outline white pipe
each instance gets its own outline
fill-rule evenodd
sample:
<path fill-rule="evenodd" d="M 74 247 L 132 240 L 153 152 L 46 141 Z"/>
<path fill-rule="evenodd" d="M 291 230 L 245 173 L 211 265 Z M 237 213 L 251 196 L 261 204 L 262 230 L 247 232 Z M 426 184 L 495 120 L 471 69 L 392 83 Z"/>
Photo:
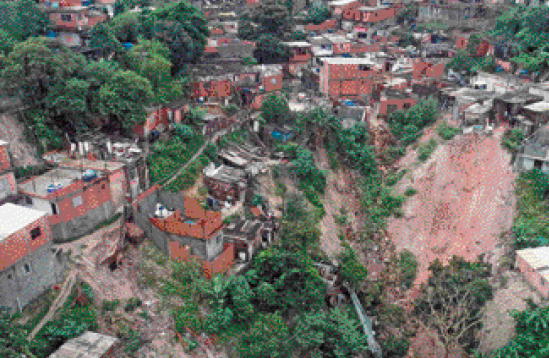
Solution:
<path fill-rule="evenodd" d="M 82 155 L 84 155 L 84 151 L 83 144 L 82 142 L 78 142 L 78 144 L 80 155 L 84 156 Z"/>

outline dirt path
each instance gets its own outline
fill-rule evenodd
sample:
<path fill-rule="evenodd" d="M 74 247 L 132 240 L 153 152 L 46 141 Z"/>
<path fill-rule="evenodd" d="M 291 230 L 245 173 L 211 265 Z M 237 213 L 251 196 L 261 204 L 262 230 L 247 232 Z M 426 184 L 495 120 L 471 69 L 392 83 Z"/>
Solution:
<path fill-rule="evenodd" d="M 509 280 L 505 287 L 499 289 L 495 291 L 494 299 L 487 304 L 487 310 L 483 322 L 484 326 L 480 338 L 480 351 L 484 353 L 506 346 L 514 336 L 515 332 L 515 324 L 514 320 L 509 314 L 509 309 L 516 309 L 522 311 L 527 310 L 526 298 L 532 298 L 534 302 L 539 303 L 540 299 L 539 295 L 530 289 L 528 285 L 518 272 L 508 272 L 504 275 Z"/>
<path fill-rule="evenodd" d="M 326 213 L 320 223 L 322 235 L 321 240 L 321 248 L 331 257 L 335 257 L 341 250 L 341 243 L 339 237 L 340 229 L 334 220 L 334 215 L 339 216 L 342 208 L 347 210 L 347 218 L 352 228 L 357 231 L 360 225 L 361 219 L 360 201 L 354 189 L 351 173 L 344 168 L 335 173 L 329 169 L 327 154 L 324 148 L 320 147 L 314 155 L 315 160 L 321 169 L 327 170 L 329 174 L 327 178 L 326 191 L 324 197 L 324 206 Z"/>
<path fill-rule="evenodd" d="M 491 263 L 496 264 L 503 251 L 499 241 L 499 234 L 509 229 L 512 224 L 514 212 L 514 201 L 513 184 L 515 177 L 509 167 L 510 157 L 498 144 L 505 128 L 499 127 L 492 137 L 472 135 L 462 135 L 447 143 L 439 146 L 428 162 L 412 171 L 410 177 L 404 178 L 398 186 L 396 191 L 403 192 L 408 186 L 418 190 L 418 194 L 408 199 L 403 208 L 404 217 L 391 219 L 388 224 L 388 230 L 398 250 L 409 249 L 421 260 L 416 285 L 427 280 L 427 265 L 438 257 L 445 263 L 453 254 L 462 256 L 468 260 L 474 260 L 480 253 L 487 253 L 487 258 Z"/>
<path fill-rule="evenodd" d="M 38 158 L 36 148 L 29 144 L 23 133 L 23 125 L 25 125 L 18 120 L 20 116 L 14 113 L 9 114 L 0 114 L 0 139 L 9 142 L 9 148 L 13 158 L 13 166 L 18 167 L 35 166 L 41 163 Z"/>

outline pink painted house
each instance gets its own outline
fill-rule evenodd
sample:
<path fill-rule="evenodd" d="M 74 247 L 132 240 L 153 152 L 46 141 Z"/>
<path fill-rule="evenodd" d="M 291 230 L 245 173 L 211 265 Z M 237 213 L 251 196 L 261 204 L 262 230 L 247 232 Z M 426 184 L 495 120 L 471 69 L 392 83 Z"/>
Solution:
<path fill-rule="evenodd" d="M 542 294 L 545 299 L 549 298 L 549 247 L 539 247 L 537 248 L 530 248 L 517 251 L 516 264 L 516 268 L 525 278 L 532 285 Z"/>
<path fill-rule="evenodd" d="M 311 49 L 312 45 L 308 42 L 304 41 L 297 41 L 293 42 L 285 42 L 281 43 L 289 48 L 290 55 L 288 67 L 288 71 L 292 74 L 295 74 L 301 71 L 300 70 L 307 66 L 309 61 L 312 56 Z"/>

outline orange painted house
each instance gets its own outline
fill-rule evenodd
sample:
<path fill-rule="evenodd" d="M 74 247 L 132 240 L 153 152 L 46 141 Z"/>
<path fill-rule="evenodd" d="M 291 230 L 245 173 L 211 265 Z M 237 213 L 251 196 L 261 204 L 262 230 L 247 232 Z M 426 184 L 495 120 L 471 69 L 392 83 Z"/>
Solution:
<path fill-rule="evenodd" d="M 318 33 L 334 31 L 336 30 L 338 26 L 337 19 L 329 19 L 318 25 L 313 24 L 309 24 L 305 26 L 305 30 L 309 32 L 320 32 Z"/>
<path fill-rule="evenodd" d="M 332 10 L 334 15 L 339 16 L 337 15 L 343 16 L 347 10 L 357 8 L 361 5 L 360 1 L 356 0 L 336 0 L 338 1 L 333 1 L 328 3 L 329 8 Z"/>
<path fill-rule="evenodd" d="M 203 266 L 205 275 L 210 278 L 215 274 L 226 272 L 231 266 L 234 260 L 234 246 L 224 242 L 222 232 L 224 227 L 221 212 L 217 212 L 204 210 L 197 198 L 185 197 L 180 194 L 167 192 L 154 187 L 139 197 L 133 204 L 135 211 L 133 216 L 136 224 L 145 232 L 147 237 L 165 254 L 175 260 L 182 260 L 197 259 Z"/>
<path fill-rule="evenodd" d="M 445 66 L 445 63 L 435 64 L 431 62 L 427 62 L 420 60 L 414 63 L 413 72 L 413 77 L 415 80 L 426 79 L 440 79 L 443 74 Z"/>
<path fill-rule="evenodd" d="M 28 206 L 45 212 L 49 214 L 49 223 L 52 229 L 54 240 L 64 240 L 82 235 L 90 231 L 101 223 L 111 218 L 116 213 L 112 197 L 110 178 L 105 171 L 96 171 L 94 175 L 85 176 L 83 170 L 56 168 L 40 176 L 35 177 L 19 184 L 19 191 L 24 196 Z"/>
<path fill-rule="evenodd" d="M 319 81 L 319 88 L 320 92 L 331 99 L 352 98 L 371 93 L 373 88 L 374 82 L 377 78 L 381 78 L 382 75 L 377 64 L 368 59 L 360 58 L 322 58 L 323 65 L 320 70 Z"/>
<path fill-rule="evenodd" d="M 395 8 L 385 5 L 379 5 L 373 7 L 367 6 L 359 7 L 358 10 L 360 15 L 359 19 L 354 19 L 359 22 L 373 24 L 381 22 L 387 22 L 395 19 Z"/>
<path fill-rule="evenodd" d="M 403 109 L 407 109 L 411 107 L 416 103 L 414 99 L 409 97 L 408 95 L 403 92 L 394 90 L 387 90 L 381 98 L 379 113 L 381 115 L 388 115 L 396 111 Z"/>
<path fill-rule="evenodd" d="M 91 29 L 97 24 L 106 20 L 107 19 L 107 15 L 100 12 L 94 11 L 82 6 L 72 6 L 68 7 L 59 7 L 61 8 L 45 7 L 44 10 L 49 14 L 50 20 L 54 27 L 57 29 L 76 31 Z"/>
<path fill-rule="evenodd" d="M 5 141 L 0 140 L 0 204 L 10 200 L 17 194 L 17 184 L 13 172 L 13 168 L 11 164 L 11 159 L 9 149 L 9 143 Z"/>
<path fill-rule="evenodd" d="M 538 290 L 545 299 L 549 298 L 549 247 L 539 247 L 537 248 L 530 248 L 517 251 L 516 264 L 516 268 L 525 278 L 528 282 Z"/>
<path fill-rule="evenodd" d="M 0 226 L 1 230 L 0 237 L 0 306 L 8 307 L 12 311 L 20 310 L 32 300 L 56 283 L 61 268 L 57 263 L 52 252 L 52 234 L 46 212 L 8 203 L 0 206 Z"/>
<path fill-rule="evenodd" d="M 288 71 L 292 74 L 296 74 L 301 71 L 302 68 L 306 67 L 309 61 L 312 56 L 311 49 L 312 45 L 310 43 L 303 41 L 297 41 L 293 42 L 283 42 L 282 44 L 288 47 L 290 54 L 288 66 Z"/>

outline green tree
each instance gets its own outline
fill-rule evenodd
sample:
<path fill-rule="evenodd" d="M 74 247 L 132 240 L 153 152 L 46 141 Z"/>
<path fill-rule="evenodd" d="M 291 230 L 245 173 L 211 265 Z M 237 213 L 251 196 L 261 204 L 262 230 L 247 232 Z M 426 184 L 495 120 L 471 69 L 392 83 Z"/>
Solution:
<path fill-rule="evenodd" d="M 9 94 L 13 95 L 20 96 L 23 102 L 33 107 L 44 107 L 43 101 L 48 94 L 49 88 L 57 84 L 60 84 L 78 75 L 78 73 L 86 64 L 86 59 L 82 55 L 74 53 L 68 49 L 57 49 L 55 51 L 48 47 L 43 38 L 29 38 L 29 39 L 16 45 L 13 50 L 7 57 L 5 66 L 0 74 L 0 87 L 4 88 Z"/>
<path fill-rule="evenodd" d="M 290 12 L 284 4 L 276 0 L 265 0 L 251 10 L 244 12 L 239 21 L 239 36 L 247 40 L 258 40 L 262 34 L 266 34 L 282 40 L 290 37 L 292 32 L 292 26 L 290 20 Z"/>
<path fill-rule="evenodd" d="M 317 226 L 314 222 L 312 217 L 309 215 L 304 219 L 297 221 L 284 221 L 281 226 L 280 234 L 280 241 L 285 248 L 292 251 L 301 252 L 304 258 L 306 257 L 311 249 L 319 244 L 321 233 Z"/>
<path fill-rule="evenodd" d="M 289 329 L 279 313 L 260 314 L 249 330 L 240 338 L 237 349 L 241 358 L 263 358 L 267 357 L 278 358 L 289 357 L 290 343 L 289 345 L 290 334 Z"/>
<path fill-rule="evenodd" d="M 3 53 L 7 54 L 12 50 L 16 43 L 16 41 L 12 36 L 12 35 L 4 30 L 4 29 L 0 28 L 0 53 L 4 52 Z"/>
<path fill-rule="evenodd" d="M 117 119 L 124 129 L 129 130 L 133 129 L 135 125 L 142 124 L 146 117 L 146 113 L 144 108 L 151 100 L 153 96 L 152 87 L 148 80 L 131 71 L 117 71 L 111 80 L 100 88 L 98 103 L 100 113 L 104 115 L 109 115 Z"/>
<path fill-rule="evenodd" d="M 293 336 L 295 344 L 302 353 L 301 355 L 312 353 L 316 357 L 336 358 L 343 357 L 353 357 L 363 352 L 367 347 L 367 339 L 361 331 L 360 324 L 350 317 L 346 311 L 335 308 L 328 313 L 324 311 L 317 311 L 304 314 L 298 322 L 295 328 Z"/>
<path fill-rule="evenodd" d="M 331 17 L 331 13 L 327 6 L 325 2 L 321 1 L 315 1 L 308 10 L 307 15 L 307 21 L 317 25 L 322 23 Z"/>
<path fill-rule="evenodd" d="M 399 261 L 401 273 L 401 281 L 403 286 L 408 289 L 412 287 L 415 280 L 417 276 L 418 268 L 419 263 L 416 257 L 411 251 L 407 250 L 403 250 L 399 255 Z"/>
<path fill-rule="evenodd" d="M 168 82 L 171 80 L 171 63 L 169 59 L 170 57 L 168 48 L 157 40 L 149 41 L 140 36 L 138 45 L 132 48 L 130 53 L 133 61 L 132 70 L 149 80 L 155 89 Z"/>
<path fill-rule="evenodd" d="M 48 13 L 45 12 L 38 8 L 38 6 L 36 2 L 32 0 L 20 0 L 16 3 L 17 25 L 15 32 L 19 40 L 23 41 L 32 36 L 39 36 L 45 33 L 46 30 L 50 24 Z"/>
<path fill-rule="evenodd" d="M 430 328 L 445 348 L 445 357 L 447 357 L 451 349 L 458 345 L 470 352 L 478 345 L 475 338 L 482 326 L 481 319 L 487 302 L 493 298 L 493 288 L 489 282 L 491 275 L 491 264 L 484 262 L 481 256 L 474 262 L 469 262 L 458 256 L 453 256 L 449 263 L 444 267 L 438 259 L 428 267 L 431 274 L 427 283 L 421 286 L 421 295 L 415 303 L 413 312 L 420 322 Z"/>
<path fill-rule="evenodd" d="M 347 244 L 343 244 L 344 249 L 338 256 L 338 261 L 341 266 L 340 267 L 339 274 L 343 280 L 347 282 L 350 286 L 352 288 L 357 291 L 361 290 L 366 282 L 367 274 L 368 274 L 367 270 L 361 262 L 359 261 L 355 251 Z"/>
<path fill-rule="evenodd" d="M 184 63 L 197 61 L 202 54 L 206 45 L 209 32 L 206 19 L 198 9 L 184 1 L 178 1 L 156 10 L 151 13 L 155 20 L 155 28 L 153 31 L 153 36 L 168 46 L 171 51 L 171 61 L 179 70 Z"/>
<path fill-rule="evenodd" d="M 282 59 L 288 58 L 289 54 L 289 49 L 281 43 L 281 40 L 277 37 L 273 35 L 267 33 L 267 34 L 260 35 L 256 42 L 256 47 L 254 51 L 254 57 L 261 63 L 278 63 Z"/>
<path fill-rule="evenodd" d="M 264 282 L 270 284 L 277 294 L 278 299 L 272 302 L 273 309 L 280 310 L 286 316 L 292 311 L 304 312 L 325 307 L 324 297 L 325 289 L 325 285 L 309 259 L 304 259 L 301 253 L 287 251 L 273 247 L 258 254 L 252 263 L 251 268 L 246 274 L 247 280 L 254 291 Z"/>
<path fill-rule="evenodd" d="M 0 307 L 0 356 L 7 358 L 22 358 L 26 356 L 36 358 L 30 351 L 27 339 L 23 330 L 15 325 L 11 321 L 11 315 L 9 309 L 5 307 Z"/>
<path fill-rule="evenodd" d="M 536 306 L 532 301 L 527 300 L 528 306 L 528 310 L 522 312 L 514 310 L 511 313 L 515 321 L 516 329 L 516 335 L 508 345 L 495 351 L 485 355 L 477 355 L 477 357 L 494 358 L 519 357 L 545 357 L 549 355 L 549 332 L 547 328 L 549 327 L 549 308 L 544 308 Z"/>
<path fill-rule="evenodd" d="M 73 123 L 75 128 L 80 132 L 85 131 L 90 123 L 85 123 L 89 112 L 88 105 L 87 96 L 91 85 L 86 81 L 75 78 L 73 78 L 62 84 L 57 84 L 51 88 L 45 100 L 46 107 L 56 114 L 64 117 L 67 122 Z"/>
<path fill-rule="evenodd" d="M 272 123 L 283 124 L 288 121 L 290 116 L 290 112 L 289 105 L 285 97 L 278 95 L 271 95 L 264 100 L 261 108 L 262 116 L 268 123 Z"/>

